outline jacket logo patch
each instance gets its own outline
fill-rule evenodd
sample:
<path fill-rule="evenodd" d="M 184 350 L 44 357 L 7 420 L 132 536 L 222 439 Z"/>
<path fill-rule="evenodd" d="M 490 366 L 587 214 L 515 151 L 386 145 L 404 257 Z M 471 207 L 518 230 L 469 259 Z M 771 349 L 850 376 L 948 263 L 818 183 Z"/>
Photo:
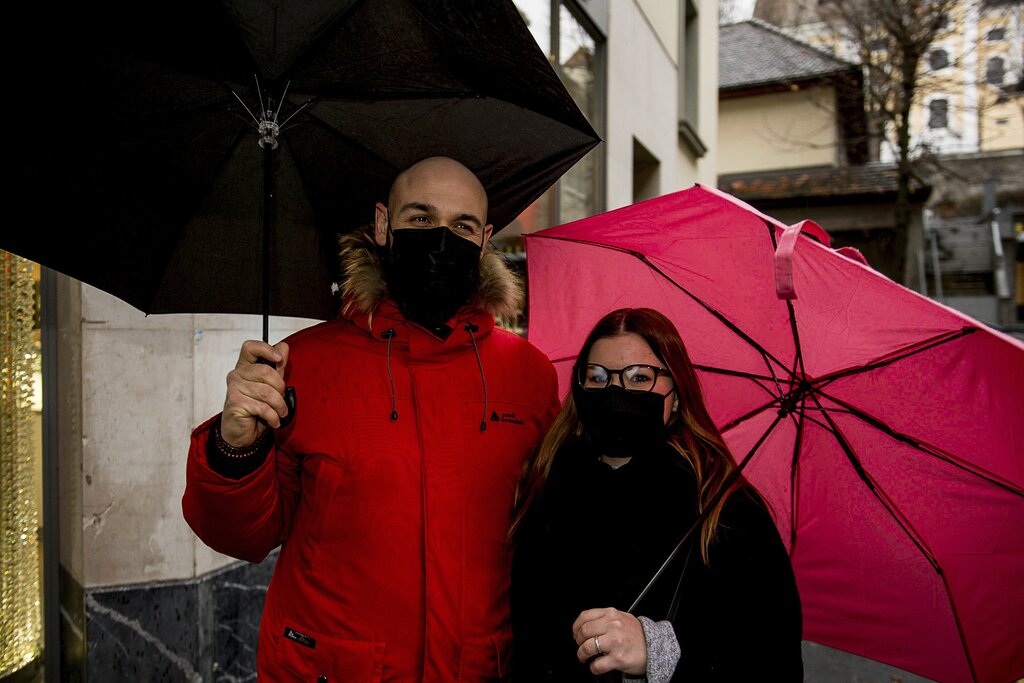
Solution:
<path fill-rule="evenodd" d="M 514 411 L 510 412 L 504 412 L 500 414 L 496 411 L 492 411 L 490 419 L 493 422 L 512 423 L 510 424 L 525 425 L 524 421 L 518 417 Z"/>
<path fill-rule="evenodd" d="M 316 645 L 316 640 L 305 634 L 299 632 L 289 627 L 286 627 L 283 634 L 285 638 L 288 638 L 306 647 L 315 649 Z"/>

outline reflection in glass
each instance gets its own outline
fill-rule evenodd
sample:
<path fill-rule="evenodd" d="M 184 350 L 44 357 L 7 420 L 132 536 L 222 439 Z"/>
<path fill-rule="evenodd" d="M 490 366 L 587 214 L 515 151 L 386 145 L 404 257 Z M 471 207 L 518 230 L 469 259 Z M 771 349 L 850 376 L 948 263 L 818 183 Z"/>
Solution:
<path fill-rule="evenodd" d="M 597 119 L 597 94 L 595 69 L 596 57 L 596 41 L 563 4 L 560 8 L 559 23 L 559 61 L 562 79 L 574 100 L 588 120 L 594 123 Z M 592 215 L 597 211 L 596 203 L 597 197 L 595 181 L 597 154 L 596 148 L 565 174 L 560 183 L 560 210 L 557 219 L 558 223 L 565 223 Z"/>
<path fill-rule="evenodd" d="M 515 0 L 515 4 L 528 27 L 544 54 L 551 56 L 550 13 L 550 0 Z"/>

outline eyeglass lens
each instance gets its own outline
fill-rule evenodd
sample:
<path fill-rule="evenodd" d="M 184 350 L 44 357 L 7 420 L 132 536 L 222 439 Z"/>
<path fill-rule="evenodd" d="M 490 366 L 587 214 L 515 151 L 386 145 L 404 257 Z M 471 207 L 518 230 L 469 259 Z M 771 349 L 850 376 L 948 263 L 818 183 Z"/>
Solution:
<path fill-rule="evenodd" d="M 657 379 L 659 369 L 646 365 L 632 365 L 620 370 L 611 370 L 597 364 L 589 364 L 584 369 L 580 382 L 584 389 L 604 389 L 610 384 L 612 376 L 619 375 L 623 388 L 630 391 L 651 391 Z"/>

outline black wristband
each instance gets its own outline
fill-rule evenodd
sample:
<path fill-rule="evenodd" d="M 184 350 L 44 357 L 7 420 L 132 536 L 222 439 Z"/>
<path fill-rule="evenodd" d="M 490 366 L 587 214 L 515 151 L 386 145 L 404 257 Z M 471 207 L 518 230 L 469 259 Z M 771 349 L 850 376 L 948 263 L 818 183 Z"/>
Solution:
<path fill-rule="evenodd" d="M 223 439 L 220 429 L 220 423 L 219 419 L 210 426 L 207 443 L 207 461 L 211 469 L 222 476 L 232 479 L 240 479 L 252 473 L 262 465 L 270 451 L 274 442 L 273 430 L 267 427 L 254 443 L 242 448 L 233 447 Z"/>

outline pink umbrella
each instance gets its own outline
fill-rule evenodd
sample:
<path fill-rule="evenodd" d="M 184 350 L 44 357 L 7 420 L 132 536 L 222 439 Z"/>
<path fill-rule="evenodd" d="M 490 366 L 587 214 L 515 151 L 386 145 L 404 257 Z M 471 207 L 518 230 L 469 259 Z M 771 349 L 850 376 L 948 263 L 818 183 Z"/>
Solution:
<path fill-rule="evenodd" d="M 880 661 L 942 682 L 1003 682 L 1024 677 L 1024 344 L 895 283 L 868 267 L 858 255 L 832 251 L 827 234 L 810 221 L 788 227 L 723 192 L 699 186 L 528 236 L 530 339 L 557 364 L 563 393 L 568 389 L 572 364 L 587 332 L 603 314 L 620 307 L 655 307 L 675 321 L 698 369 L 711 413 L 748 478 L 768 500 L 791 556 L 803 603 L 805 639 Z"/>

